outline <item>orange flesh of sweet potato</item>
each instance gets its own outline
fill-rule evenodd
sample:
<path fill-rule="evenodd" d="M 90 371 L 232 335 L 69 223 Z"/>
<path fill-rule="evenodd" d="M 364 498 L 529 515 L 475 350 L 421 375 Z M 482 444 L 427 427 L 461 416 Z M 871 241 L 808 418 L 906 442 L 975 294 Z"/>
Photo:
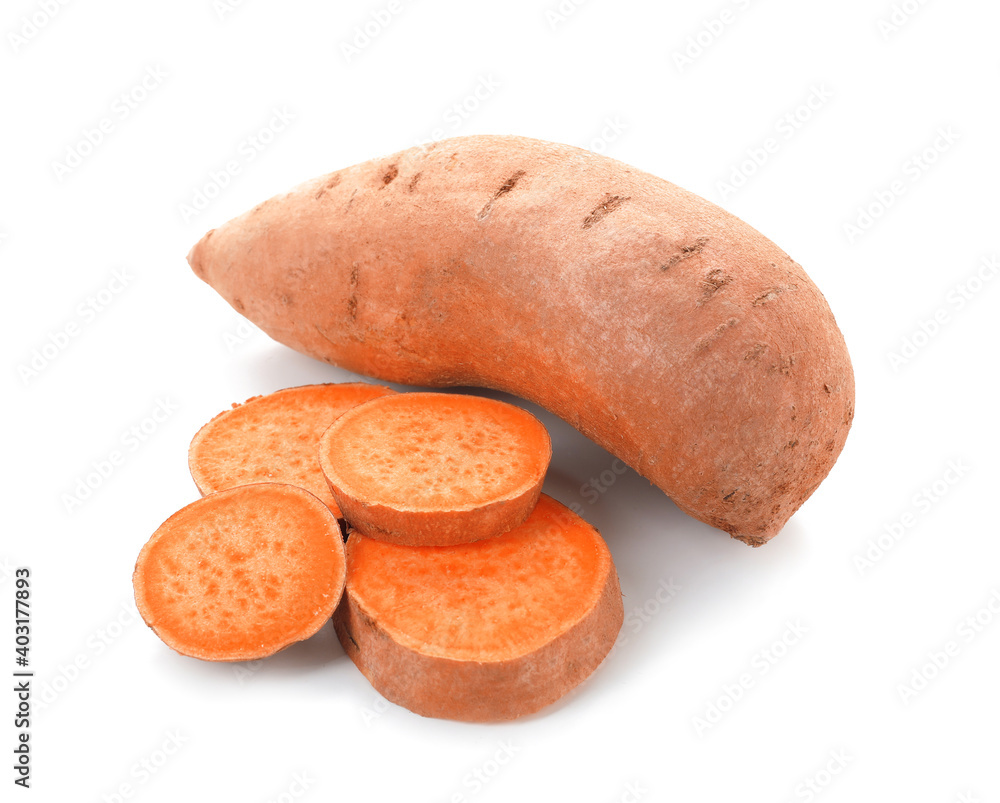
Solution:
<path fill-rule="evenodd" d="M 544 493 L 526 522 L 497 538 L 444 547 L 413 547 L 381 542 L 352 532 L 347 543 L 348 576 L 344 599 L 333 620 L 344 650 L 384 697 L 422 715 L 468 721 L 502 721 L 531 713 L 557 700 L 587 677 L 609 652 L 623 623 L 623 604 L 617 576 L 607 547 L 597 530 Z"/>
<path fill-rule="evenodd" d="M 324 501 L 339 519 L 341 513 L 334 500 L 319 465 L 317 454 L 320 438 L 329 425 L 346 410 L 371 399 L 394 393 L 392 389 L 364 383 L 312 385 L 288 388 L 267 395 L 255 397 L 216 416 L 195 435 L 189 450 L 189 467 L 193 478 L 202 495 L 241 485 L 266 482 L 286 483 L 306 489 Z"/>
<path fill-rule="evenodd" d="M 352 528 L 374 538 L 410 545 L 444 545 L 494 537 L 521 523 L 535 507 L 551 456 L 551 442 L 545 427 L 527 411 L 500 401 L 468 395 L 414 392 L 375 399 L 347 411 L 328 428 L 321 441 L 319 461 L 337 503 Z"/>
<path fill-rule="evenodd" d="M 244 661 L 268 656 L 315 633 L 331 616 L 342 595 L 345 579 L 345 555 L 339 525 L 327 506 L 304 489 L 282 484 L 258 484 L 238 487 L 206 496 L 178 511 L 156 530 L 139 554 L 133 578 L 137 608 L 145 621 L 167 645 L 182 654 L 211 661 Z"/>

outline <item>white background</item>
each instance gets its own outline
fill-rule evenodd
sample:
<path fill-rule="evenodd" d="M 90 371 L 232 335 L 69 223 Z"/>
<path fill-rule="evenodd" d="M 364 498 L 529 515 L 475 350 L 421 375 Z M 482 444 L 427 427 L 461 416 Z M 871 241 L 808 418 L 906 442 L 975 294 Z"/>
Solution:
<path fill-rule="evenodd" d="M 986 0 L 907 0 L 892 26 L 889 0 L 804 3 L 793 0 L 473 4 L 440 0 L 402 0 L 367 45 L 356 30 L 389 4 L 299 2 L 51 3 L 11 0 L 0 13 L 2 86 L 0 256 L 3 272 L 4 522 L 0 555 L 2 671 L 13 670 L 13 568 L 27 564 L 33 572 L 33 789 L 10 797 L 54 801 L 586 800 L 812 800 L 1000 801 L 997 765 L 999 706 L 1000 578 L 996 501 L 998 278 L 977 278 L 998 255 L 1000 6 Z M 344 655 L 331 630 L 252 667 L 206 664 L 171 653 L 133 614 L 131 572 L 139 548 L 164 519 L 198 495 L 186 469 L 186 445 L 200 425 L 233 402 L 289 385 L 356 378 L 292 352 L 254 331 L 188 268 L 183 257 L 203 232 L 302 180 L 439 135 L 518 133 L 591 147 L 676 182 L 742 216 L 802 263 L 825 294 L 846 334 L 858 377 L 857 419 L 843 456 L 825 483 L 774 541 L 756 551 L 679 513 L 666 497 L 560 421 L 545 415 L 556 450 L 546 490 L 602 529 L 619 567 L 628 618 L 617 649 L 591 680 L 559 704 L 519 722 L 486 726 L 425 719 L 383 702 Z M 239 169 L 202 211 L 183 212 L 232 159 Z M 14 694 L 2 694 L 4 767 L 12 766 Z M 78 486 L 117 449 L 123 460 L 84 500 Z M 272 136 L 257 137 L 277 112 L 293 118 Z M 112 128 L 90 149 L 85 137 L 104 117 Z M 881 198 L 890 207 L 869 221 L 858 212 Z M 150 76 L 131 109 L 121 100 Z M 933 337 L 920 327 L 939 316 Z M 593 478 L 605 491 L 583 492 Z"/>

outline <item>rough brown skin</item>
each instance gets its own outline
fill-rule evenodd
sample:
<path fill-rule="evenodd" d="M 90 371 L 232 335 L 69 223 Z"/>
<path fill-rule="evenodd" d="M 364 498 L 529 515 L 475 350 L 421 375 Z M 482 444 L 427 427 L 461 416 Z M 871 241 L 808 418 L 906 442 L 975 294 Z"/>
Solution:
<path fill-rule="evenodd" d="M 559 699 L 589 676 L 613 647 L 624 618 L 619 580 L 606 545 L 596 530 L 559 503 L 543 494 L 527 522 L 496 538 L 448 547 L 410 547 L 376 541 L 352 532 L 347 543 L 347 584 L 341 605 L 334 614 L 334 626 L 345 652 L 384 697 L 420 715 L 472 722 L 502 721 L 533 713 Z"/>
<path fill-rule="evenodd" d="M 756 547 L 772 538 L 825 477 L 842 450 L 854 413 L 854 378 L 846 345 L 825 299 L 797 263 L 754 229 L 713 204 L 650 174 L 577 148 L 518 137 L 476 136 L 447 140 L 357 165 L 307 182 L 206 234 L 188 256 L 193 270 L 238 310 L 278 341 L 327 362 L 385 380 L 429 386 L 475 385 L 499 389 L 532 400 L 558 415 L 663 489 L 683 511 Z"/>

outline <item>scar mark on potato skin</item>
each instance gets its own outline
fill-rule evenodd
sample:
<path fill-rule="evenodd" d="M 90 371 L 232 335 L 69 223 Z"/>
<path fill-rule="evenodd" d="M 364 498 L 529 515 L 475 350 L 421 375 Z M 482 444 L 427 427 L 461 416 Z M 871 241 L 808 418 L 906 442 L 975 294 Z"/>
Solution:
<path fill-rule="evenodd" d="M 601 203 L 596 206 L 583 221 L 582 226 L 583 229 L 589 229 L 605 217 L 613 212 L 631 198 L 627 196 L 612 195 L 608 194 Z"/>
<path fill-rule="evenodd" d="M 346 207 L 345 212 L 350 211 L 352 205 L 356 195 L 359 190 L 355 189 L 352 194 L 350 198 Z"/>
<path fill-rule="evenodd" d="M 768 290 L 759 296 L 752 302 L 753 306 L 760 306 L 774 300 L 787 291 L 793 291 L 798 289 L 797 285 L 791 285 L 775 287 Z"/>
<path fill-rule="evenodd" d="M 717 326 L 712 332 L 698 340 L 695 346 L 695 350 L 703 350 L 708 348 L 712 345 L 730 329 L 739 323 L 738 319 L 734 317 Z"/>
<path fill-rule="evenodd" d="M 494 194 L 482 209 L 477 216 L 477 220 L 481 221 L 486 219 L 491 212 L 496 201 L 513 190 L 520 180 L 526 173 L 524 170 L 518 170 L 507 179 Z"/>
<path fill-rule="evenodd" d="M 709 237 L 698 237 L 693 244 L 682 246 L 679 253 L 672 255 L 665 264 L 661 265 L 660 269 L 666 271 L 682 261 L 688 259 L 701 253 L 705 246 L 709 242 Z"/>
<path fill-rule="evenodd" d="M 417 184 L 422 176 L 422 171 L 416 173 L 411 179 L 408 185 L 408 191 L 412 193 L 415 189 Z"/>
<path fill-rule="evenodd" d="M 770 366 L 769 370 L 773 373 L 779 373 L 785 376 L 790 376 L 792 372 L 792 368 L 795 363 L 795 354 L 790 354 L 780 359 L 780 362 L 774 365 Z"/>
<path fill-rule="evenodd" d="M 360 266 L 356 261 L 353 265 L 350 277 L 350 295 L 348 299 L 347 306 L 349 316 L 352 322 L 356 321 L 357 311 L 357 290 L 359 282 L 359 276 Z"/>
<path fill-rule="evenodd" d="M 238 298 L 234 298 L 232 303 L 235 309 L 241 313 L 245 312 L 245 307 L 242 301 Z"/>
<path fill-rule="evenodd" d="M 704 286 L 701 297 L 698 302 L 699 306 L 705 303 L 713 297 L 718 290 L 730 283 L 731 277 L 726 274 L 720 269 L 712 269 L 706 276 L 702 283 Z"/>
<path fill-rule="evenodd" d="M 314 196 L 314 199 L 319 200 L 330 190 L 339 185 L 341 181 L 341 177 L 339 173 L 333 176 L 318 190 Z"/>
<path fill-rule="evenodd" d="M 744 361 L 756 361 L 767 348 L 767 345 L 763 343 L 758 343 L 744 355 Z"/>
<path fill-rule="evenodd" d="M 389 185 L 395 180 L 399 173 L 398 165 L 393 163 L 382 176 L 382 184 L 381 189 Z"/>

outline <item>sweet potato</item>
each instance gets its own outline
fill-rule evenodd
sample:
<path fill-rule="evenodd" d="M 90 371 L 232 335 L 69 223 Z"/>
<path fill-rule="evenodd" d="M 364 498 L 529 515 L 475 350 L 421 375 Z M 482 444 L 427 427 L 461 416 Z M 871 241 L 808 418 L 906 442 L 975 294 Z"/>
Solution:
<path fill-rule="evenodd" d="M 468 542 L 499 535 L 524 521 L 537 502 L 551 456 L 551 442 L 545 427 L 529 412 L 497 400 L 460 394 L 408 393 L 378 398 L 347 411 L 332 424 L 322 438 L 319 451 L 320 465 L 335 499 L 352 529 L 370 537 L 408 545 L 443 545 Z"/>
<path fill-rule="evenodd" d="M 189 447 L 189 467 L 196 485 L 203 495 L 241 485 L 266 482 L 288 483 L 306 489 L 324 501 L 339 519 L 342 515 L 333 498 L 319 465 L 318 448 L 321 435 L 340 414 L 356 405 L 374 398 L 395 393 L 389 388 L 361 383 L 311 385 L 288 388 L 266 395 L 255 397 L 218 415 L 198 431 Z"/>
<path fill-rule="evenodd" d="M 327 362 L 385 380 L 429 386 L 476 385 L 500 389 L 534 401 L 565 419 L 664 490 L 682 510 L 755 546 L 771 539 L 828 474 L 844 444 L 854 413 L 854 378 L 844 339 L 824 298 L 799 264 L 749 225 L 687 191 L 622 163 L 572 147 L 517 137 L 475 136 L 439 142 L 350 167 L 302 184 L 205 235 L 188 256 L 193 270 L 238 310 L 278 341 Z"/>
<path fill-rule="evenodd" d="M 161 525 L 141 550 L 133 576 L 136 604 L 143 619 L 169 647 L 184 655 L 212 661 L 243 661 L 265 657 L 314 634 L 331 616 L 342 595 L 345 579 L 345 554 L 339 526 L 328 507 L 308 491 L 290 485 L 266 483 L 242 486 L 209 495 L 181 509 Z"/>
<path fill-rule="evenodd" d="M 611 649 L 623 622 L 623 605 L 618 579 L 608 548 L 596 529 L 544 493 L 528 520 L 499 537 L 445 547 L 411 547 L 370 539 L 353 532 L 347 542 L 348 577 L 344 598 L 334 617 L 336 632 L 348 654 L 382 696 L 423 716 L 478 722 L 507 720 L 536 711 L 558 699 L 591 674 Z"/>

